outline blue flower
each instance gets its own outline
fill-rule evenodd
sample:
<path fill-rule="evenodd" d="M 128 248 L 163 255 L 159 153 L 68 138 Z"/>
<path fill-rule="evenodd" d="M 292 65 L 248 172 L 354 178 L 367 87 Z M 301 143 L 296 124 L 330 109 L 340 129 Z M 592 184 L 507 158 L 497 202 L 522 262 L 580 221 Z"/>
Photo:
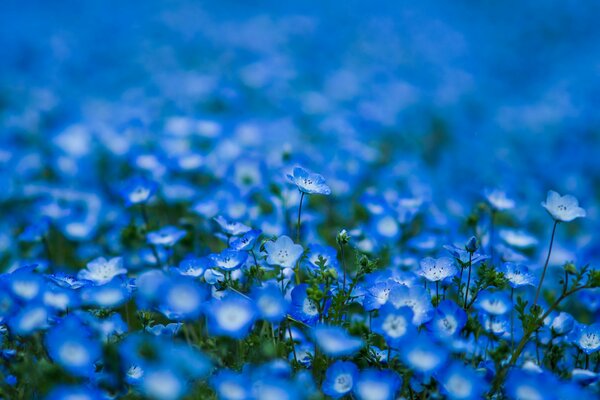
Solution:
<path fill-rule="evenodd" d="M 319 325 L 313 328 L 312 333 L 313 338 L 324 354 L 331 357 L 340 357 L 353 355 L 363 347 L 364 343 L 362 339 L 351 336 L 346 330 L 338 326 L 333 326 Z"/>
<path fill-rule="evenodd" d="M 528 267 L 522 264 L 518 264 L 511 262 L 506 262 L 501 266 L 500 270 L 504 275 L 504 277 L 508 280 L 509 284 L 512 288 L 516 288 L 528 285 L 535 286 L 535 276 L 530 272 Z"/>
<path fill-rule="evenodd" d="M 411 308 L 404 306 L 397 308 L 390 304 L 386 304 L 380 309 L 377 317 L 373 318 L 372 323 L 372 328 L 374 332 L 383 336 L 386 341 L 390 346 L 397 347 L 405 340 L 417 334 L 417 330 L 415 326 L 412 322 L 413 318 L 413 313 Z"/>
<path fill-rule="evenodd" d="M 212 262 L 214 268 L 219 268 L 225 271 L 231 271 L 237 269 L 244 264 L 248 256 L 248 252 L 244 251 L 233 250 L 228 248 L 217 254 L 212 254 L 208 257 Z"/>
<path fill-rule="evenodd" d="M 150 333 L 156 336 L 168 336 L 173 337 L 177 335 L 183 325 L 180 321 L 176 323 L 170 323 L 166 325 L 160 324 L 156 324 L 150 327 L 146 327 L 146 332 Z"/>
<path fill-rule="evenodd" d="M 79 271 L 77 277 L 81 280 L 86 280 L 92 282 L 97 285 L 103 285 L 111 281 L 115 277 L 121 275 L 126 274 L 127 270 L 123 266 L 123 259 L 120 257 L 115 257 L 108 260 L 102 257 L 100 257 L 91 261 L 87 264 L 86 269 Z"/>
<path fill-rule="evenodd" d="M 378 309 L 382 306 L 387 303 L 391 291 L 391 289 L 399 285 L 391 279 L 386 279 L 388 280 L 377 282 L 366 288 L 366 292 L 363 301 L 363 306 L 366 311 L 370 311 Z"/>
<path fill-rule="evenodd" d="M 427 335 L 421 334 L 406 342 L 399 353 L 400 357 L 405 364 L 419 374 L 428 375 L 435 373 L 443 367 L 448 357 L 447 350 L 434 343 Z"/>
<path fill-rule="evenodd" d="M 557 335 L 564 335 L 569 333 L 573 329 L 574 325 L 574 318 L 568 313 L 564 312 L 560 312 L 557 316 L 553 318 L 550 327 L 553 332 Z"/>
<path fill-rule="evenodd" d="M 391 370 L 384 370 L 380 371 L 375 369 L 366 369 L 359 374 L 359 376 L 354 385 L 353 393 L 357 400 L 391 400 L 395 399 L 396 394 L 402 383 L 401 377 L 395 372 Z"/>
<path fill-rule="evenodd" d="M 156 191 L 157 187 L 156 183 L 147 179 L 138 177 L 139 178 L 134 178 L 126 182 L 121 189 L 120 192 L 125 201 L 127 206 L 147 203 L 149 199 L 153 196 Z"/>
<path fill-rule="evenodd" d="M 183 377 L 175 371 L 170 369 L 168 365 L 163 366 L 153 366 L 145 369 L 138 386 L 142 393 L 149 398 L 157 400 L 176 400 L 182 397 L 187 392 L 187 383 Z"/>
<path fill-rule="evenodd" d="M 570 195 L 562 196 L 555 191 L 549 190 L 546 201 L 541 204 L 556 222 L 569 222 L 580 217 L 586 217 L 586 211 L 580 207 L 577 199 Z"/>
<path fill-rule="evenodd" d="M 391 289 L 389 296 L 389 301 L 394 307 L 399 308 L 403 306 L 407 306 L 411 308 L 413 312 L 413 324 L 418 326 L 428 321 L 433 317 L 434 309 L 431 303 L 431 298 L 428 292 L 420 286 L 414 286 L 410 288 L 402 285 L 398 285 Z"/>
<path fill-rule="evenodd" d="M 242 235 L 251 231 L 251 228 L 239 222 L 229 220 L 224 217 L 220 215 L 216 217 L 215 216 L 214 220 L 227 235 L 233 236 L 237 236 Z"/>
<path fill-rule="evenodd" d="M 310 270 L 314 271 L 319 269 L 317 263 L 320 259 L 324 260 L 325 266 L 328 267 L 338 268 L 337 251 L 333 248 L 329 246 L 324 246 L 317 244 L 309 244 L 308 248 L 308 252 L 305 264 Z"/>
<path fill-rule="evenodd" d="M 600 323 L 595 323 L 595 324 L 584 326 L 578 329 L 574 337 L 574 343 L 583 351 L 588 355 L 597 352 L 600 348 Z"/>
<path fill-rule="evenodd" d="M 293 242 L 288 236 L 282 235 L 275 242 L 269 241 L 264 243 L 264 246 L 267 253 L 267 263 L 270 265 L 276 265 L 288 268 L 293 268 L 301 256 L 304 250 L 302 246 Z"/>
<path fill-rule="evenodd" d="M 416 273 L 431 282 L 438 282 L 453 277 L 458 271 L 452 259 L 445 257 L 435 259 L 431 257 L 426 257 L 420 261 L 420 270 Z"/>
<path fill-rule="evenodd" d="M 442 370 L 437 377 L 443 392 L 450 400 L 477 400 L 483 398 L 487 386 L 483 378 L 472 369 L 454 361 L 450 366 Z"/>
<path fill-rule="evenodd" d="M 313 300 L 308 297 L 307 293 L 308 285 L 306 284 L 301 284 L 293 288 L 291 295 L 292 302 L 290 312 L 291 316 L 296 319 L 309 325 L 313 325 L 319 320 L 319 310 L 317 305 Z M 326 311 L 330 303 L 331 302 L 326 302 Z"/>
<path fill-rule="evenodd" d="M 260 318 L 267 321 L 274 323 L 280 322 L 285 316 L 289 308 L 288 302 L 284 297 L 280 289 L 275 284 L 270 284 L 260 288 L 254 289 L 252 292 L 252 298 L 254 299 Z"/>
<path fill-rule="evenodd" d="M 69 386 L 65 385 L 58 385 L 51 390 L 45 398 L 45 400 L 105 400 L 107 395 L 95 388 L 85 385 L 73 385 Z"/>
<path fill-rule="evenodd" d="M 505 382 L 504 389 L 507 396 L 513 400 L 529 399 L 536 400 L 555 399 L 556 386 L 557 382 L 552 377 L 545 373 L 534 373 L 516 369 L 512 369 L 508 374 Z"/>
<path fill-rule="evenodd" d="M 166 226 L 158 230 L 147 233 L 147 241 L 151 244 L 157 246 L 171 247 L 173 246 L 186 235 L 186 231 L 180 229 L 173 226 Z"/>
<path fill-rule="evenodd" d="M 128 284 L 117 277 L 110 282 L 101 286 L 88 286 L 81 289 L 81 300 L 84 305 L 100 307 L 101 308 L 115 308 L 125 303 L 130 297 L 132 289 Z"/>
<path fill-rule="evenodd" d="M 232 238 L 229 245 L 232 249 L 240 251 L 249 251 L 253 249 L 256 241 L 259 237 L 262 232 L 261 230 L 253 229 L 247 232 L 246 232 L 239 237 Z"/>
<path fill-rule="evenodd" d="M 293 169 L 293 175 L 286 175 L 290 181 L 296 185 L 301 192 L 309 194 L 319 194 L 328 195 L 332 193 L 329 187 L 325 182 L 325 179 L 320 174 L 312 173 L 301 167 L 297 167 Z"/>
<path fill-rule="evenodd" d="M 8 320 L 8 325 L 12 334 L 24 336 L 32 334 L 39 330 L 47 329 L 48 325 L 48 321 L 51 316 L 46 306 L 36 303 L 32 303 L 22 308 Z"/>
<path fill-rule="evenodd" d="M 436 337 L 443 340 L 457 336 L 465 326 L 467 319 L 466 312 L 454 302 L 451 300 L 444 300 L 436 307 L 433 319 L 427 323 L 427 329 Z"/>
<path fill-rule="evenodd" d="M 79 376 L 89 376 L 93 374 L 95 370 L 94 364 L 100 358 L 102 351 L 100 342 L 92 338 L 92 332 L 78 320 L 74 317 L 66 317 L 62 322 L 48 331 L 46 335 L 45 340 L 48 352 L 53 361 L 61 366 L 72 375 Z"/>
<path fill-rule="evenodd" d="M 210 267 L 211 261 L 209 257 L 201 257 L 199 258 L 187 258 L 181 261 L 177 267 L 172 269 L 175 273 L 185 276 L 197 278 L 203 276 L 204 272 Z"/>
<path fill-rule="evenodd" d="M 512 209 L 516 206 L 514 200 L 510 199 L 504 191 L 497 189 L 489 190 L 491 189 L 485 189 L 484 194 L 486 199 L 494 210 L 503 211 Z"/>
<path fill-rule="evenodd" d="M 223 369 L 210 378 L 210 385 L 217 394 L 219 399 L 226 400 L 251 400 L 251 383 L 246 374 L 240 373 L 225 369 Z"/>
<path fill-rule="evenodd" d="M 322 390 L 324 394 L 335 399 L 342 397 L 352 391 L 354 384 L 357 379 L 359 371 L 357 366 L 353 362 L 340 361 L 336 361 L 328 367 L 322 386 Z"/>
<path fill-rule="evenodd" d="M 512 304 L 510 298 L 506 293 L 501 291 L 497 291 L 493 292 L 488 290 L 480 291 L 478 298 L 475 302 L 475 307 L 489 314 L 496 316 L 504 315 L 512 309 Z"/>
<path fill-rule="evenodd" d="M 197 319 L 202 312 L 203 305 L 208 296 L 207 291 L 197 282 L 191 278 L 183 277 L 174 277 L 167 281 L 160 289 L 161 296 L 159 301 L 158 310 L 171 320 L 181 321 Z"/>
<path fill-rule="evenodd" d="M 206 315 L 208 319 L 207 326 L 210 334 L 214 335 L 232 337 L 230 338 L 241 339 L 247 336 L 255 320 L 256 314 L 256 310 L 254 304 L 249 300 L 237 294 L 227 295 L 220 300 L 214 298 L 208 305 L 206 311 Z"/>

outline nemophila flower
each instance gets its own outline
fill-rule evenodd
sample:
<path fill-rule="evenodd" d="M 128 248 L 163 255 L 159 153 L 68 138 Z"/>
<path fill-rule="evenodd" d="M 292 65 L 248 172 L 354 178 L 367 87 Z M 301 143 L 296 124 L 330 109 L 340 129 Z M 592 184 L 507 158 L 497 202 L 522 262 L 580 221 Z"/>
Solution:
<path fill-rule="evenodd" d="M 475 302 L 475 307 L 489 314 L 497 316 L 506 314 L 508 312 L 512 309 L 512 304 L 509 296 L 505 292 L 499 291 L 491 292 L 493 291 L 484 290 L 479 293 L 478 297 Z"/>
<path fill-rule="evenodd" d="M 328 195 L 332 193 L 324 178 L 319 174 L 310 172 L 301 167 L 295 167 L 293 171 L 292 175 L 287 175 L 288 179 L 298 187 L 301 192 L 309 194 L 317 194 Z"/>
<path fill-rule="evenodd" d="M 574 325 L 574 318 L 568 313 L 564 312 L 560 312 L 557 316 L 553 318 L 550 327 L 553 332 L 558 335 L 564 335 L 568 333 L 573 329 Z"/>
<path fill-rule="evenodd" d="M 309 269 L 315 271 L 319 269 L 317 264 L 321 259 L 326 267 L 332 267 L 337 269 L 338 265 L 337 256 L 337 251 L 333 248 L 329 246 L 324 246 L 317 244 L 308 244 L 308 251 L 305 264 Z"/>
<path fill-rule="evenodd" d="M 175 273 L 185 276 L 197 278 L 203 276 L 205 270 L 211 266 L 211 262 L 210 258 L 206 257 L 201 257 L 197 258 L 187 258 L 181 261 L 177 267 L 172 269 Z"/>
<path fill-rule="evenodd" d="M 57 272 L 57 273 L 46 275 L 47 278 L 61 287 L 65 288 L 74 289 L 78 289 L 84 286 L 89 283 L 87 281 L 79 280 L 75 276 L 61 272 Z"/>
<path fill-rule="evenodd" d="M 401 232 L 400 225 L 395 215 L 387 213 L 379 215 L 377 215 L 371 218 L 369 225 L 369 232 L 373 234 L 378 239 L 383 240 L 386 242 L 392 242 L 400 236 Z"/>
<path fill-rule="evenodd" d="M 427 291 L 420 286 L 416 286 L 409 288 L 405 286 L 399 285 L 392 288 L 389 295 L 389 301 L 394 307 L 399 308 L 403 306 L 407 306 L 411 308 L 413 312 L 413 324 L 418 326 L 428 321 L 433 317 L 434 309 L 431 302 L 431 297 Z"/>
<path fill-rule="evenodd" d="M 485 331 L 486 331 L 500 337 L 504 336 L 506 333 L 510 332 L 510 319 L 505 315 L 496 315 L 483 312 L 478 313 L 478 318 Z"/>
<path fill-rule="evenodd" d="M 316 343 L 325 355 L 332 357 L 341 357 L 353 355 L 363 347 L 364 343 L 362 339 L 350 335 L 346 330 L 341 327 L 336 326 L 318 325 L 312 329 L 312 336 Z"/>
<path fill-rule="evenodd" d="M 515 202 L 507 196 L 506 192 L 499 189 L 485 189 L 484 194 L 485 198 L 493 209 L 499 211 L 504 211 L 512 209 L 515 207 Z"/>
<path fill-rule="evenodd" d="M 448 357 L 448 354 L 446 349 L 438 345 L 425 334 L 422 333 L 406 342 L 399 353 L 401 359 L 409 368 L 420 374 L 429 375 L 438 371 L 445 363 Z"/>
<path fill-rule="evenodd" d="M 241 236 L 232 238 L 228 246 L 232 249 L 240 251 L 249 251 L 253 249 L 256 242 L 262 232 L 261 230 L 256 229 L 252 229 L 242 234 Z"/>
<path fill-rule="evenodd" d="M 47 307 L 41 304 L 33 303 L 22 308 L 8 320 L 8 326 L 11 333 L 15 335 L 27 336 L 36 332 L 36 331 L 45 329 L 49 326 L 48 321 L 51 316 Z"/>
<path fill-rule="evenodd" d="M 329 366 L 326 372 L 324 381 L 321 388 L 324 394 L 335 399 L 342 397 L 351 392 L 358 376 L 359 372 L 358 368 L 353 362 L 340 361 L 336 361 Z"/>
<path fill-rule="evenodd" d="M 32 272 L 27 267 L 16 271 L 6 277 L 6 280 L 8 288 L 12 294 L 17 300 L 25 302 L 30 302 L 42 296 L 45 282 L 41 275 Z"/>
<path fill-rule="evenodd" d="M 183 325 L 180 321 L 176 323 L 169 323 L 165 325 L 161 324 L 154 324 L 156 325 L 146 327 L 146 332 L 150 333 L 156 336 L 166 336 L 173 337 L 177 335 Z"/>
<path fill-rule="evenodd" d="M 353 394 L 357 400 L 391 400 L 395 399 L 396 394 L 402 383 L 402 379 L 396 372 L 389 370 L 366 369 L 361 372 L 355 382 L 353 388 Z"/>
<path fill-rule="evenodd" d="M 589 355 L 596 352 L 600 349 L 600 323 L 596 323 L 591 325 L 583 326 L 576 331 L 574 338 L 574 343 L 584 352 Z"/>
<path fill-rule="evenodd" d="M 481 376 L 472 369 L 457 362 L 453 362 L 449 367 L 442 369 L 436 378 L 440 384 L 442 390 L 449 400 L 477 400 L 483 398 L 488 385 Z"/>
<path fill-rule="evenodd" d="M 363 302 L 363 306 L 366 311 L 370 311 L 378 309 L 382 306 L 387 303 L 391 290 L 398 285 L 394 280 L 390 279 L 386 279 L 386 280 L 374 283 L 366 288 L 366 292 L 364 296 Z"/>
<path fill-rule="evenodd" d="M 508 280 L 509 284 L 512 288 L 516 288 L 529 285 L 534 286 L 535 284 L 535 276 L 531 273 L 526 265 L 510 262 L 506 262 L 501 266 L 500 270 L 504 275 L 504 277 Z"/>
<path fill-rule="evenodd" d="M 314 356 L 314 348 L 315 348 L 313 344 L 308 342 L 302 342 L 299 344 L 297 344 L 295 348 L 296 352 L 296 359 L 299 364 L 307 368 L 311 367 Z M 288 357 L 290 362 L 294 359 L 294 355 L 291 351 Z M 296 339 L 293 340 L 296 341 Z"/>
<path fill-rule="evenodd" d="M 372 319 L 371 323 L 373 332 L 377 333 L 383 336 L 386 341 L 390 346 L 397 347 L 406 339 L 416 335 L 417 329 L 412 323 L 413 317 L 413 313 L 411 308 L 404 306 L 396 309 L 392 304 L 387 304 L 380 308 L 378 316 Z"/>
<path fill-rule="evenodd" d="M 94 306 L 104 308 L 114 308 L 123 304 L 129 300 L 132 290 L 128 283 L 117 277 L 110 282 L 100 286 L 88 286 L 81 289 L 80 293 L 80 297 L 83 304 L 89 306 Z"/>
<path fill-rule="evenodd" d="M 239 251 L 231 249 L 225 249 L 219 253 L 215 254 L 211 254 L 209 257 L 212 263 L 212 267 L 221 269 L 225 271 L 231 271 L 237 269 L 242 266 L 248 257 L 248 252 L 244 251 Z"/>
<path fill-rule="evenodd" d="M 507 376 L 504 387 L 504 391 L 509 399 L 516 400 L 526 399 L 537 400 L 555 399 L 556 385 L 556 380 L 550 378 L 548 374 L 544 373 L 534 373 L 516 369 L 512 369 Z"/>
<path fill-rule="evenodd" d="M 183 377 L 175 371 L 166 366 L 154 366 L 144 369 L 144 373 L 141 377 L 138 386 L 137 386 L 142 393 L 149 398 L 159 400 L 175 400 L 181 398 L 187 392 L 187 383 Z"/>
<path fill-rule="evenodd" d="M 121 188 L 120 193 L 128 206 L 147 203 L 150 198 L 155 194 L 158 185 L 154 182 L 145 178 L 136 177 L 126 182 Z"/>
<path fill-rule="evenodd" d="M 275 242 L 269 241 L 264 243 L 264 246 L 267 253 L 267 263 L 270 265 L 276 265 L 292 269 L 301 256 L 304 250 L 302 246 L 293 242 L 288 236 L 282 235 Z"/>
<path fill-rule="evenodd" d="M 223 369 L 211 377 L 209 383 L 218 396 L 219 399 L 228 400 L 247 400 L 251 399 L 251 383 L 246 374 L 242 373 L 237 373 L 227 369 Z"/>
<path fill-rule="evenodd" d="M 147 239 L 148 243 L 157 246 L 172 247 L 187 234 L 187 232 L 176 227 L 172 226 L 166 226 L 158 230 L 147 233 Z"/>
<path fill-rule="evenodd" d="M 208 269 L 204 272 L 203 277 L 206 283 L 210 285 L 215 285 L 220 282 L 223 282 L 225 279 L 225 275 L 219 271 L 215 269 Z"/>
<path fill-rule="evenodd" d="M 225 336 L 237 339 L 243 338 L 247 336 L 256 318 L 256 311 L 255 306 L 250 300 L 238 295 L 235 294 L 231 295 L 227 295 L 220 300 L 214 299 L 210 301 L 206 308 L 206 314 L 208 321 L 207 326 L 210 334 L 220 336 Z"/>
<path fill-rule="evenodd" d="M 527 249 L 533 247 L 537 245 L 539 241 L 536 237 L 522 230 L 508 229 L 500 229 L 499 234 L 500 238 L 507 244 L 514 247 L 522 249 Z"/>
<path fill-rule="evenodd" d="M 458 272 L 453 260 L 447 257 L 443 257 L 436 259 L 430 257 L 426 257 L 420 261 L 420 270 L 416 273 L 431 282 L 438 282 L 453 277 Z"/>
<path fill-rule="evenodd" d="M 309 298 L 307 293 L 308 285 L 306 284 L 301 284 L 293 288 L 291 295 L 291 299 L 292 301 L 290 311 L 291 316 L 296 319 L 309 325 L 313 325 L 319 320 L 319 307 L 313 300 Z M 330 301 L 325 301 L 325 308 L 322 312 L 326 313 L 330 305 Z"/>
<path fill-rule="evenodd" d="M 63 321 L 48 331 L 45 337 L 46 347 L 50 356 L 54 362 L 58 364 L 71 374 L 77 376 L 89 376 L 94 373 L 95 369 L 94 364 L 100 358 L 102 351 L 100 342 L 94 339 L 90 330 L 74 317 L 66 317 Z"/>
<path fill-rule="evenodd" d="M 274 285 L 266 285 L 266 286 L 252 290 L 252 294 L 259 316 L 259 318 L 273 323 L 280 322 L 285 316 L 289 308 L 289 304 L 278 287 Z"/>
<path fill-rule="evenodd" d="M 252 386 L 253 390 L 253 398 L 257 399 L 272 400 L 300 400 L 303 396 L 301 389 L 295 386 L 293 380 L 282 378 L 265 378 L 267 377 L 255 380 Z"/>
<path fill-rule="evenodd" d="M 457 336 L 465 326 L 467 319 L 466 312 L 453 301 L 451 300 L 445 300 L 440 302 L 435 309 L 435 313 L 433 319 L 426 324 L 427 329 L 436 337 L 440 339 L 448 339 Z"/>
<path fill-rule="evenodd" d="M 463 266 L 467 266 L 470 260 L 472 266 L 474 266 L 489 258 L 489 256 L 475 252 L 476 248 L 473 252 L 471 252 L 465 248 L 454 245 L 444 245 L 443 247 Z"/>
<path fill-rule="evenodd" d="M 102 285 L 112 281 L 114 277 L 126 274 L 127 270 L 123 266 L 123 261 L 122 257 L 115 257 L 108 260 L 103 257 L 99 257 L 91 261 L 87 264 L 86 268 L 78 272 L 78 279 L 92 282 L 97 285 Z"/>
<path fill-rule="evenodd" d="M 98 389 L 90 386 L 91 385 L 58 385 L 50 390 L 44 400 L 103 400 L 107 395 Z"/>
<path fill-rule="evenodd" d="M 548 192 L 547 199 L 541 204 L 556 222 L 569 222 L 580 217 L 586 217 L 586 211 L 580 207 L 577 199 L 570 195 L 561 196 L 561 195 L 554 191 L 551 190 Z"/>
<path fill-rule="evenodd" d="M 64 311 L 78 307 L 80 299 L 75 290 L 63 288 L 55 284 L 51 282 L 46 283 L 42 298 L 43 304 L 58 311 Z"/>
<path fill-rule="evenodd" d="M 213 218 L 214 220 L 224 232 L 228 235 L 233 236 L 237 236 L 242 235 L 251 231 L 250 227 L 239 222 L 230 220 L 220 215 Z"/>
<path fill-rule="evenodd" d="M 594 383 L 599 380 L 600 374 L 596 373 L 592 371 L 583 369 L 576 368 L 571 371 L 571 379 L 576 382 L 582 385 L 589 385 Z"/>
<path fill-rule="evenodd" d="M 171 320 L 175 320 L 180 321 L 197 319 L 201 314 L 203 305 L 208 296 L 207 291 L 196 281 L 190 278 L 184 277 L 173 277 L 159 288 L 161 294 L 157 308 L 164 315 Z"/>

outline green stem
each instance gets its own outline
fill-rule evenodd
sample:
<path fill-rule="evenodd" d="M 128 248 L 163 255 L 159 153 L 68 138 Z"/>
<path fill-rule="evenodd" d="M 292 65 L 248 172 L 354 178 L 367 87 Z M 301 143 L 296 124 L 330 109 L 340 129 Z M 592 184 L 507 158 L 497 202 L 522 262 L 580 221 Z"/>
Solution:
<path fill-rule="evenodd" d="M 469 289 L 471 277 L 472 265 L 472 254 L 474 253 L 469 252 L 469 260 L 468 269 L 469 267 L 468 273 L 467 286 L 466 286 L 464 302 L 464 309 L 467 310 L 467 305 Z"/>
<path fill-rule="evenodd" d="M 551 238 L 550 244 L 546 259 L 540 280 L 537 288 L 536 293 L 533 304 L 534 306 L 537 305 L 538 300 L 541 290 L 543 282 L 549 262 L 553 245 L 553 243 L 555 235 L 557 225 L 559 221 L 556 220 L 554 223 Z"/>

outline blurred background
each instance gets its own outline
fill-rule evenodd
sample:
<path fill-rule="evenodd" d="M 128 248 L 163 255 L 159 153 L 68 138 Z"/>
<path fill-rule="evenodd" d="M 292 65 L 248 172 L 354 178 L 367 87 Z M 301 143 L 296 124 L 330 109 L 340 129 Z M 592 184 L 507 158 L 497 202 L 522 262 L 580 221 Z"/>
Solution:
<path fill-rule="evenodd" d="M 570 230 L 586 233 L 569 239 L 595 257 L 598 253 L 592 235 L 600 227 L 597 206 L 600 195 L 600 115 L 597 111 L 600 98 L 600 3 L 569 0 L 554 2 L 532 0 L 515 3 L 500 1 L 346 1 L 342 2 L 224 1 L 4 1 L 0 6 L 0 156 L 3 210 L 17 218 L 25 201 L 52 190 L 102 194 L 84 204 L 101 218 L 81 217 L 87 228 L 106 218 L 112 184 L 142 170 L 163 184 L 164 198 L 192 200 L 204 196 L 179 174 L 183 165 L 193 165 L 215 177 L 235 176 L 234 169 L 267 171 L 258 182 L 264 186 L 284 176 L 278 168 L 298 162 L 323 174 L 331 183 L 338 203 L 356 202 L 365 190 L 392 191 L 433 202 L 444 216 L 466 218 L 486 187 L 503 188 L 519 205 L 510 224 L 525 223 L 545 244 L 552 223 L 539 205 L 549 189 L 576 195 L 590 216 Z"/>

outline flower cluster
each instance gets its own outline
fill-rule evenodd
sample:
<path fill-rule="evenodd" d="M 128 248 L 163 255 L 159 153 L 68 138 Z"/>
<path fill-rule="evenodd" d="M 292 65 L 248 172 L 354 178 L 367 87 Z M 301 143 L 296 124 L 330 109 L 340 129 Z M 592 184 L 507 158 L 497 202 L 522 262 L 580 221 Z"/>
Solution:
<path fill-rule="evenodd" d="M 14 29 L 4 46 L 0 80 L 0 210 L 0 399 L 86 400 L 127 399 L 319 400 L 324 398 L 366 400 L 423 399 L 591 399 L 600 396 L 600 254 L 598 243 L 598 145 L 595 110 L 581 123 L 586 92 L 593 101 L 598 90 L 574 76 L 546 89 L 540 102 L 522 107 L 511 95 L 535 74 L 505 63 L 505 52 L 490 62 L 503 70 L 482 72 L 460 55 L 468 48 L 486 48 L 486 58 L 492 57 L 493 40 L 511 36 L 521 51 L 540 46 L 539 20 L 528 20 L 522 35 L 493 32 L 495 24 L 478 23 L 484 47 L 468 35 L 459 35 L 437 13 L 447 8 L 417 1 L 395 18 L 349 4 L 343 13 L 319 3 L 320 14 L 294 14 L 280 3 L 273 14 L 249 16 L 231 5 L 149 1 L 142 11 L 115 4 L 109 16 L 92 6 L 94 19 L 111 22 L 101 29 L 87 30 L 87 13 L 77 25 L 70 20 L 77 9 L 39 1 L 38 8 L 51 10 L 25 23 L 10 20 L 13 5 L 0 12 L 0 31 Z M 574 12 L 577 7 L 552 5 L 584 33 L 597 25 L 592 12 Z M 493 98 L 477 90 L 501 89 L 498 77 L 514 70 L 505 94 Z M 451 20 L 472 22 L 476 7 L 453 7 Z M 585 64 L 594 66 L 594 40 L 583 46 Z M 562 132 L 567 128 L 585 133 L 586 147 Z M 58 31 L 42 32 L 57 20 Z M 531 93 L 550 83 L 537 81 Z M 463 132 L 481 132 L 477 141 Z M 135 30 L 124 23 L 136 20 Z"/>

